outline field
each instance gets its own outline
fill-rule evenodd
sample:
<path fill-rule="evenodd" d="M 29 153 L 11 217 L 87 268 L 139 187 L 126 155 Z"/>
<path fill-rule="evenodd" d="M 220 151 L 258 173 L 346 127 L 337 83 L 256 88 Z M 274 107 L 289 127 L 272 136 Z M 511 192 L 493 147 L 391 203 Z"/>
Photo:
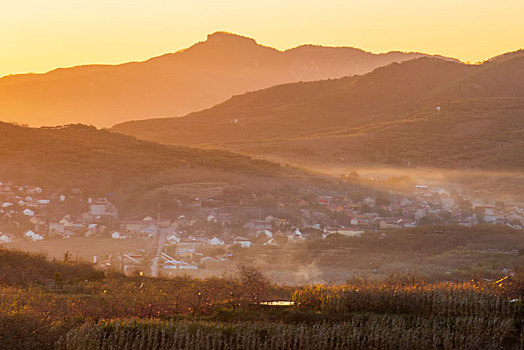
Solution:
<path fill-rule="evenodd" d="M 58 344 L 58 349 L 142 349 L 146 348 L 165 349 L 352 349 L 413 349 L 417 348 L 450 349 L 477 349 L 518 348 L 518 338 L 514 337 L 511 322 L 507 320 L 490 321 L 480 318 L 439 318 L 427 319 L 415 317 L 411 318 L 403 318 L 387 316 L 367 316 L 357 316 L 343 323 L 331 323 L 321 322 L 309 324 L 261 323 L 238 323 L 226 325 L 220 323 L 194 322 L 122 321 L 106 322 L 93 325 L 86 325 L 68 333 Z"/>
<path fill-rule="evenodd" d="M 246 249 L 231 248 L 226 261 L 206 263 L 197 270 L 174 271 L 178 277 L 187 275 L 196 278 L 230 275 L 240 263 L 258 266 L 263 270 L 271 282 L 281 285 L 303 285 L 315 283 L 341 284 L 356 276 L 372 280 L 382 280 L 395 273 L 431 282 L 446 280 L 468 279 L 474 277 L 495 280 L 524 265 L 524 235 L 522 231 L 499 225 L 480 225 L 471 228 L 460 226 L 428 226 L 404 230 L 390 230 L 380 233 L 368 232 L 359 237 L 346 237 L 334 235 L 326 239 L 311 239 L 301 242 L 290 242 L 272 246 L 257 245 Z M 38 253 L 61 260 L 68 251 L 71 260 L 89 262 L 96 256 L 99 263 L 112 254 L 114 269 L 121 270 L 119 255 L 139 249 L 151 249 L 154 244 L 151 240 L 72 237 L 68 239 L 52 239 L 35 242 L 20 240 L 5 244 L 6 248 Z"/>
<path fill-rule="evenodd" d="M 92 261 L 94 256 L 97 256 L 97 261 L 99 262 L 106 257 L 110 255 L 115 257 L 122 253 L 128 252 L 137 249 L 145 249 L 149 245 L 148 241 L 141 239 L 127 239 L 123 240 L 108 238 L 101 238 L 73 237 L 68 239 L 50 239 L 36 242 L 32 242 L 21 240 L 16 240 L 11 243 L 6 243 L 6 248 L 26 251 L 28 252 L 42 254 L 50 258 L 59 259 L 63 258 L 64 254 L 68 251 L 73 260 Z"/>
<path fill-rule="evenodd" d="M 378 232 L 368 232 L 359 237 L 346 237 L 334 235 L 324 239 L 315 239 L 273 247 L 255 247 L 238 251 L 237 261 L 261 266 L 274 281 L 289 284 L 332 283 L 342 284 L 348 279 L 354 277 L 364 277 L 371 280 L 382 280 L 393 274 L 399 274 L 429 281 L 456 280 L 466 280 L 473 277 L 497 280 L 515 268 L 524 265 L 524 235 L 522 231 L 499 225 L 467 227 L 466 226 L 428 226 L 409 229 Z"/>
<path fill-rule="evenodd" d="M 466 282 L 429 282 L 393 277 L 381 282 L 355 278 L 340 286 L 317 285 L 292 287 L 273 285 L 262 271 L 253 266 L 239 265 L 236 275 L 203 279 L 180 277 L 169 279 L 154 279 L 140 276 L 126 277 L 115 271 L 98 272 L 89 264 L 71 261 L 48 260 L 41 256 L 9 250 L 0 250 L 0 263 L 3 268 L 0 274 L 0 347 L 7 349 L 152 349 L 225 349 L 229 348 L 246 349 L 318 349 L 345 348 L 368 349 L 428 348 L 449 349 L 520 349 L 524 344 L 522 296 L 524 292 L 522 272 L 496 283 L 480 279 Z M 289 300 L 288 306 L 270 306 L 264 301 Z"/>

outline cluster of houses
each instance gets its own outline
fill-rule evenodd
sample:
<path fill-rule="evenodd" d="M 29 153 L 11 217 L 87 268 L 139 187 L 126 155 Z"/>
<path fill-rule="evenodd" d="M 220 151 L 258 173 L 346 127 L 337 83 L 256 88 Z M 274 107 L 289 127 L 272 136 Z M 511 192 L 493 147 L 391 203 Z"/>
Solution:
<path fill-rule="evenodd" d="M 470 226 L 481 223 L 507 225 L 519 230 L 524 227 L 524 211 L 519 207 L 469 200 L 456 193 L 452 195 L 447 191 L 419 185 L 411 195 L 396 195 L 387 200 L 368 197 L 358 200 L 352 200 L 351 196 L 335 195 L 311 195 L 306 199 L 298 199 L 294 202 L 277 202 L 275 210 L 250 207 L 242 208 L 252 216 L 244 219 L 234 215 L 232 208 L 203 207 L 189 215 L 182 215 L 173 219 L 146 217 L 140 221 L 122 221 L 127 236 L 155 237 L 159 234 L 165 233 L 165 250 L 171 251 L 170 255 L 161 257 L 165 268 L 172 269 L 196 268 L 204 263 L 223 261 L 233 254 L 235 247 L 246 248 L 253 246 L 275 246 L 291 242 L 298 242 L 310 239 L 322 239 L 334 234 L 350 237 L 358 236 L 367 231 L 383 232 L 387 230 L 414 227 L 427 223 L 449 223 Z M 282 207 L 294 204 L 300 215 L 287 217 Z M 221 255 L 212 257 L 204 253 L 211 247 L 222 247 Z"/>
<path fill-rule="evenodd" d="M 106 199 L 89 199 L 85 201 L 80 190 L 74 188 L 69 194 L 57 193 L 48 193 L 38 186 L 29 186 L 0 181 L 0 243 L 9 243 L 16 239 L 24 239 L 28 241 L 36 242 L 53 237 L 66 238 L 81 234 L 86 236 L 95 235 L 100 236 L 108 230 L 108 226 L 101 224 L 118 218 L 118 210 Z M 70 209 L 69 205 L 78 203 L 82 213 L 74 216 L 67 213 Z"/>
<path fill-rule="evenodd" d="M 14 231 L 19 232 L 23 223 L 27 227 L 37 228 L 43 221 L 35 213 L 50 205 L 50 199 L 44 196 L 42 188 L 35 186 L 18 186 L 11 183 L 5 183 L 0 180 L 0 244 L 12 242 L 15 238 Z M 24 233 L 24 238 L 35 242 L 43 239 L 43 235 L 36 233 L 32 230 L 27 229 Z"/>
<path fill-rule="evenodd" d="M 190 198 L 189 202 L 178 201 L 181 208 L 173 216 L 147 215 L 140 218 L 121 218 L 117 207 L 108 198 L 85 198 L 79 190 L 74 189 L 66 194 L 62 193 L 51 194 L 36 186 L 17 185 L 0 181 L 0 244 L 11 242 L 16 239 L 38 242 L 52 237 L 66 239 L 75 236 L 154 240 L 159 241 L 160 249 L 156 255 L 159 265 L 167 269 L 192 268 L 224 259 L 234 253 L 234 249 L 256 246 L 274 246 L 311 239 L 320 239 L 336 234 L 352 237 L 358 236 L 367 231 L 381 231 L 414 227 L 425 224 L 456 224 L 470 226 L 481 223 L 506 225 L 518 229 L 524 229 L 524 212 L 522 208 L 504 205 L 500 202 L 492 203 L 484 202 L 455 193 L 451 194 L 443 189 L 419 185 L 410 194 L 390 193 L 386 197 L 331 193 L 325 194 L 305 190 L 286 195 L 266 194 L 260 197 L 250 194 L 234 202 L 219 198 Z M 215 251 L 214 257 L 201 253 L 207 250 Z M 128 253 L 129 262 L 140 260 Z M 70 213 L 72 202 L 78 212 Z"/>
<path fill-rule="evenodd" d="M 524 229 L 524 209 L 515 205 L 507 205 L 501 202 L 486 201 L 471 197 L 465 194 L 457 193 L 450 194 L 450 192 L 441 188 L 432 188 L 428 186 L 421 185 L 417 185 L 411 198 L 401 198 L 400 202 L 402 209 L 403 217 L 411 217 L 417 225 L 431 223 L 435 223 L 456 224 L 470 227 L 477 224 L 496 224 L 505 225 L 517 229 Z"/>

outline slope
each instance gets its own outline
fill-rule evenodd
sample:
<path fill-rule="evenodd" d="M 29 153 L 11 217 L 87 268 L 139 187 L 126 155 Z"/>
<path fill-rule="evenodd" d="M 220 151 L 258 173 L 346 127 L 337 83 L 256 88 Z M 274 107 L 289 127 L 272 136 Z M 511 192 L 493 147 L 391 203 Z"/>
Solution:
<path fill-rule="evenodd" d="M 361 76 L 307 83 L 287 84 L 235 97 L 213 108 L 176 119 L 161 119 L 126 123 L 115 126 L 112 130 L 166 143 L 174 143 L 226 149 L 303 164 L 313 161 L 320 162 L 349 163 L 361 161 L 390 164 L 404 164 L 446 167 L 473 167 L 490 168 L 498 166 L 524 168 L 524 158 L 509 156 L 519 154 L 523 144 L 522 131 L 524 127 L 524 56 L 513 59 L 474 66 L 426 58 L 390 65 Z"/>
<path fill-rule="evenodd" d="M 120 208 L 126 208 L 132 211 L 141 206 L 156 206 L 162 195 L 161 187 L 168 185 L 215 183 L 220 183 L 222 187 L 251 194 L 260 192 L 269 193 L 277 188 L 288 186 L 292 188 L 317 184 L 329 184 L 325 178 L 262 160 L 254 160 L 248 157 L 221 151 L 208 151 L 179 146 L 175 147 L 137 140 L 135 138 L 81 125 L 51 128 L 30 128 L 0 123 L 0 179 L 4 181 L 12 181 L 17 184 L 38 185 L 48 189 L 51 194 L 54 189 L 69 192 L 76 188 L 80 189 L 86 197 L 111 195 Z"/>

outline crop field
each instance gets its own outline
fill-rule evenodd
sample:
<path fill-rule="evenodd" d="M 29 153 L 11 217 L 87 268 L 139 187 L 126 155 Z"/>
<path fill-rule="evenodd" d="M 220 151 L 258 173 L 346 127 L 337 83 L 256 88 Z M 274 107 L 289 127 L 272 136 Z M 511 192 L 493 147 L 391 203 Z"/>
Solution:
<path fill-rule="evenodd" d="M 430 283 L 398 276 L 381 281 L 354 278 L 343 285 L 280 286 L 271 283 L 262 271 L 253 266 L 239 266 L 236 275 L 199 279 L 183 276 L 169 279 L 140 276 L 127 277 L 116 271 L 97 271 L 90 264 L 72 261 L 48 260 L 41 256 L 9 250 L 0 250 L 0 345 L 3 349 L 315 349 L 522 349 L 524 345 L 524 310 L 522 303 L 524 284 L 520 273 L 497 282 L 478 280 Z M 269 301 L 289 301 L 285 303 L 265 303 Z"/>
<path fill-rule="evenodd" d="M 126 320 L 103 322 L 93 325 L 84 325 L 70 332 L 58 342 L 58 349 L 64 350 L 83 349 L 329 349 L 469 349 L 497 349 L 507 346 L 518 348 L 518 342 L 512 344 L 516 339 L 512 338 L 513 327 L 511 321 L 502 319 L 487 319 L 480 317 L 456 317 L 452 318 L 438 317 L 432 318 L 380 316 L 357 316 L 343 323 L 334 323 L 321 322 L 309 324 L 287 324 L 271 322 L 261 323 L 242 323 L 228 324 L 183 321 L 171 322 Z"/>

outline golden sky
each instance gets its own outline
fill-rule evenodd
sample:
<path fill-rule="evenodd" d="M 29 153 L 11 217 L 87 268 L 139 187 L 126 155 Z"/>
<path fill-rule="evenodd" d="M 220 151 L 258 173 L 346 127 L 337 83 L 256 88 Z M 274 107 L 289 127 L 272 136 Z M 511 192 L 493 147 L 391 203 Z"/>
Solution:
<path fill-rule="evenodd" d="M 192 0 L 188 1 L 170 0 L 0 0 L 0 76 L 16 73 L 43 72 L 56 68 L 91 63 L 118 63 L 144 59 L 185 48 L 199 41 L 205 40 L 207 34 L 221 30 L 251 37 L 264 45 L 285 49 L 307 43 L 337 46 L 352 46 L 375 52 L 395 50 L 442 54 L 473 62 L 481 61 L 498 54 L 524 47 L 524 0 L 321 0 Z"/>

